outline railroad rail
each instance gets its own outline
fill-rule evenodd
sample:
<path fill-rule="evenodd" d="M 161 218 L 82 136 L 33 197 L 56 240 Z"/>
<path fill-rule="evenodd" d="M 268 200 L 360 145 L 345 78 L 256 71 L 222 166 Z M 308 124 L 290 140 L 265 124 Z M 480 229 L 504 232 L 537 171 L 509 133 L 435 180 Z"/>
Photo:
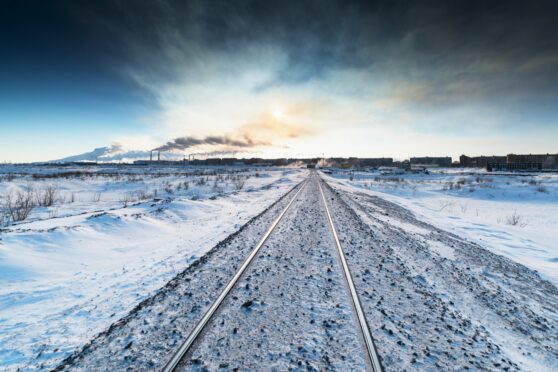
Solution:
<path fill-rule="evenodd" d="M 234 287 L 273 232 L 286 213 L 297 198 L 300 193 L 306 186 L 312 177 L 316 177 L 315 172 L 311 172 L 313 173 L 307 178 L 296 192 L 287 205 L 273 222 L 256 246 L 250 253 L 241 266 L 197 324 L 194 329 L 173 355 L 162 370 L 164 372 L 171 372 L 175 370 L 220 306 L 224 300 Z M 342 248 L 337 234 L 331 213 L 327 203 L 326 198 L 321 185 L 321 179 L 318 179 L 318 185 L 325 208 L 330 228 L 332 232 L 344 275 L 351 298 L 354 311 L 356 315 L 359 327 L 367 353 L 369 365 L 374 372 L 383 372 L 383 368 L 377 353 L 355 286 Z"/>
<path fill-rule="evenodd" d="M 274 221 L 256 246 L 245 260 L 242 265 L 198 323 L 192 332 L 175 353 L 163 369 L 163 372 L 173 372 L 175 369 L 191 347 L 206 325 L 210 320 L 223 301 L 234 287 L 269 237 L 295 200 L 301 191 L 308 184 L 309 177 L 300 187 L 287 205 L 278 217 Z"/>
<path fill-rule="evenodd" d="M 374 372 L 382 372 L 383 370 L 373 339 L 370 333 L 367 321 L 358 296 L 346 259 L 337 234 L 333 220 L 323 191 L 320 180 L 318 184 L 330 226 L 335 242 L 338 254 L 339 254 L 344 274 L 350 293 L 353 305 L 358 321 L 360 330 L 363 337 L 371 367 Z"/>

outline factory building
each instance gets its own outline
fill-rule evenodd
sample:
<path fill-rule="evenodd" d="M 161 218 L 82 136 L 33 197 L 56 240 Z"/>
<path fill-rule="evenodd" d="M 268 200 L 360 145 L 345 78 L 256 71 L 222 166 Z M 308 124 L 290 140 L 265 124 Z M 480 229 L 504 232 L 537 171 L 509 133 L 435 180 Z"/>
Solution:
<path fill-rule="evenodd" d="M 495 170 L 554 170 L 558 169 L 558 154 L 509 154 L 506 156 L 489 156 L 469 157 L 465 155 L 460 155 L 460 165 L 464 167 L 472 167 L 485 168 L 490 171 Z"/>
<path fill-rule="evenodd" d="M 359 161 L 359 165 L 362 167 L 379 167 L 386 166 L 388 167 L 393 166 L 393 159 L 391 158 L 360 158 Z"/>
<path fill-rule="evenodd" d="M 461 167 L 471 167 L 486 168 L 489 164 L 498 165 L 503 165 L 507 163 L 507 156 L 487 156 L 469 157 L 465 155 L 461 155 L 459 163 Z"/>
<path fill-rule="evenodd" d="M 452 157 L 411 157 L 410 160 L 411 167 L 452 167 Z"/>

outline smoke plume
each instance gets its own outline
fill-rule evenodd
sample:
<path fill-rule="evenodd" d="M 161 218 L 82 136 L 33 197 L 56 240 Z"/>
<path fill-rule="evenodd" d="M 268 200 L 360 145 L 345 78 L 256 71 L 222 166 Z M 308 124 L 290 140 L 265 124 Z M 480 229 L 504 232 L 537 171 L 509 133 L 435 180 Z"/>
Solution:
<path fill-rule="evenodd" d="M 256 140 L 246 136 L 239 139 L 228 137 L 230 136 L 208 136 L 204 138 L 199 138 L 188 136 L 176 138 L 176 139 L 169 141 L 164 145 L 153 150 L 156 151 L 160 151 L 185 150 L 197 146 L 205 145 L 220 146 L 225 146 L 239 148 L 248 148 L 257 146 L 270 145 L 270 142 Z"/>

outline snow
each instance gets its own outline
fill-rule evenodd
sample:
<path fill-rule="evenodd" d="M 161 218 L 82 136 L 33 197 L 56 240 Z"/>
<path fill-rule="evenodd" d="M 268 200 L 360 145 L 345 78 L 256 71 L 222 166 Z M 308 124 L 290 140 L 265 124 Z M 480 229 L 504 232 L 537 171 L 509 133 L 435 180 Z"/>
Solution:
<path fill-rule="evenodd" d="M 438 241 L 430 241 L 428 246 L 431 250 L 435 252 L 441 257 L 443 257 L 447 259 L 454 260 L 456 259 L 455 251 L 450 247 L 448 245 Z"/>
<path fill-rule="evenodd" d="M 370 329 L 386 371 L 408 370 L 489 369 L 555 370 L 558 365 L 556 355 L 558 318 L 555 311 L 558 301 L 558 288 L 526 267 L 489 251 L 474 243 L 418 219 L 407 209 L 340 181 L 331 178 L 323 187 Z M 225 300 L 181 364 L 185 369 L 302 369 L 361 369 L 365 350 L 355 337 L 355 322 L 323 208 L 315 179 L 305 187 L 231 293 Z M 117 320 L 60 366 L 58 370 L 159 370 L 186 337 L 293 195 L 294 190 L 187 268 L 122 318 Z"/>
<path fill-rule="evenodd" d="M 396 176 L 382 175 L 377 172 L 360 172 L 336 171 L 328 178 L 347 187 L 359 190 L 370 195 L 375 195 L 403 206 L 411 211 L 420 219 L 475 242 L 490 250 L 536 270 L 545 278 L 556 284 L 558 280 L 558 241 L 555 236 L 558 229 L 558 173 L 490 173 L 468 169 L 430 169 L 429 174 L 421 173 L 408 173 Z M 512 220 L 514 216 L 520 220 L 514 226 Z"/>
<path fill-rule="evenodd" d="M 387 200 L 382 193 L 366 191 L 329 177 L 332 188 L 327 190 L 338 230 L 370 328 L 386 370 L 459 370 L 516 369 L 534 371 L 557 369 L 557 336 L 558 318 L 555 310 L 558 305 L 558 288 L 532 270 L 501 255 L 495 254 L 468 239 L 436 227 L 416 217 L 407 209 Z"/>
<path fill-rule="evenodd" d="M 223 240 L 206 254 L 170 281 L 152 296 L 143 301 L 125 317 L 112 324 L 109 328 L 90 341 L 86 346 L 61 365 L 59 370 L 85 371 L 100 370 L 161 370 L 183 340 L 192 331 L 199 320 L 235 273 L 251 251 L 289 202 L 291 197 L 296 193 L 297 187 L 273 203 L 270 207 L 246 224 L 237 232 Z"/>
<path fill-rule="evenodd" d="M 29 186 L 40 191 L 53 184 L 65 201 L 35 209 L 26 221 L 15 223 L 3 230 L 0 249 L 0 370 L 51 369 L 72 354 L 62 368 L 81 370 L 159 369 L 194 325 L 288 201 L 288 197 L 276 201 L 309 173 L 300 170 L 273 168 L 68 167 L 9 167 L 0 167 L 0 196 Z M 386 176 L 370 172 L 333 172 L 324 189 L 370 328 L 387 370 L 450 368 L 556 370 L 558 288 L 526 267 L 535 269 L 556 284 L 557 249 L 552 234 L 557 231 L 558 177 L 552 174 L 513 175 L 478 173 L 453 169 L 421 174 Z M 323 210 L 318 207 L 316 183 L 310 183 L 286 216 L 218 315 L 223 322 L 213 322 L 186 363 L 217 368 L 222 365 L 252 366 L 259 361 L 276 363 L 280 370 L 299 362 L 322 368 L 328 360 L 340 369 L 360 367 L 362 352 L 351 327 L 351 315 Z M 507 224 L 506 217 L 516 210 L 521 217 L 516 225 Z M 245 180 L 242 190 L 234 190 L 236 180 Z M 279 354 L 270 355 L 270 351 L 282 348 Z"/>
<path fill-rule="evenodd" d="M 0 369 L 8 370 L 35 368 L 51 368 L 101 331 L 124 315 L 223 239 L 235 231 L 301 180 L 305 173 L 296 169 L 192 168 L 90 167 L 11 167 L 0 167 L 0 196 L 31 186 L 37 192 L 53 185 L 64 202 L 34 210 L 26 221 L 15 223 L 5 228 L 0 237 Z M 234 186 L 237 179 L 245 180 L 241 191 Z"/>

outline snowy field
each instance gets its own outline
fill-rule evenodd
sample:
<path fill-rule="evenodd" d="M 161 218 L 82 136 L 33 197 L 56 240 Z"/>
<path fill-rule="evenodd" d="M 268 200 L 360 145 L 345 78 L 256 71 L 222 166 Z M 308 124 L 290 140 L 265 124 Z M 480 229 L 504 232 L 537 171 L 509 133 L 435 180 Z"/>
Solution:
<path fill-rule="evenodd" d="M 537 271 L 547 279 L 558 285 L 558 240 L 556 236 L 558 229 L 558 173 L 488 173 L 482 170 L 462 169 L 431 169 L 428 173 L 382 174 L 378 171 L 360 172 L 334 170 L 328 179 L 333 179 L 346 187 L 356 188 L 372 195 L 376 195 L 406 207 L 415 213 L 418 218 L 445 230 L 452 232 L 479 244 L 495 253 L 503 255 Z"/>
<path fill-rule="evenodd" d="M 3 208 L 0 244 L 0 370 L 28 369 L 53 366 L 122 316 L 215 245 L 263 210 L 304 178 L 306 171 L 297 169 L 232 167 L 152 168 L 127 166 L 85 167 L 26 167 L 0 166 L 0 202 Z M 32 201 L 35 207 L 26 210 L 26 201 Z"/>

